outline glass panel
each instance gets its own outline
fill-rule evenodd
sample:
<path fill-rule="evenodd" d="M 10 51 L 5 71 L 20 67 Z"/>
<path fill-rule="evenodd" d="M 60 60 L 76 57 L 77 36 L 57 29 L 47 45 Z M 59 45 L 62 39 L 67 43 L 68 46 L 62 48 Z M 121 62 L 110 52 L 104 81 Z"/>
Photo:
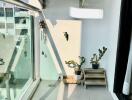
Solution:
<path fill-rule="evenodd" d="M 41 35 L 45 33 L 41 33 L 40 49 L 41 50 L 40 54 L 41 52 L 40 56 L 41 54 L 40 58 L 41 56 L 40 61 L 40 75 L 43 80 L 57 80 L 59 76 L 57 72 L 55 63 L 53 59 L 53 55 L 50 53 L 52 52 L 49 48 L 47 43 L 46 43 L 43 35 Z M 46 30 L 45 32 L 48 34 L 49 34 Z"/>
<path fill-rule="evenodd" d="M 26 24 L 26 18 L 24 17 L 16 17 L 15 19 L 15 23 L 18 24 Z"/>
<path fill-rule="evenodd" d="M 28 33 L 28 29 L 16 29 L 16 35 L 27 35 Z"/>
<path fill-rule="evenodd" d="M 6 17 L 13 17 L 13 8 L 5 8 L 6 13 Z"/>
<path fill-rule="evenodd" d="M 0 8 L 0 17 L 4 17 L 4 8 Z"/>
<path fill-rule="evenodd" d="M 1 19 L 5 19 L 0 22 L 0 100 L 11 100 L 9 99 L 14 100 L 19 97 L 26 88 L 25 88 L 29 82 L 29 81 L 33 79 L 34 60 L 33 53 L 34 53 L 33 46 L 33 34 L 34 34 L 32 29 L 34 29 L 33 24 L 33 16 L 29 15 L 28 11 L 26 10 L 20 9 L 18 7 L 16 12 L 13 4 L 12 7 L 8 8 L 8 6 L 6 7 L 0 8 L 0 21 Z M 5 9 L 5 13 L 3 14 L 3 9 Z M 5 15 L 7 15 L 3 17 L 3 15 Z M 1 10 L 2 8 L 2 12 Z"/>

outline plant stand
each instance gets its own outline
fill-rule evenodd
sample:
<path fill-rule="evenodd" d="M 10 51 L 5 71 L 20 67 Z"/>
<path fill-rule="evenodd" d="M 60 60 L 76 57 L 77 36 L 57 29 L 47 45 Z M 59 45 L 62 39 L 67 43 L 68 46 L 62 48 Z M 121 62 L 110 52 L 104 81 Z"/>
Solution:
<path fill-rule="evenodd" d="M 84 68 L 82 73 L 83 81 L 82 79 L 82 83 L 87 89 L 87 86 L 107 86 L 106 76 L 105 71 L 103 68 L 96 69 L 88 68 Z"/>

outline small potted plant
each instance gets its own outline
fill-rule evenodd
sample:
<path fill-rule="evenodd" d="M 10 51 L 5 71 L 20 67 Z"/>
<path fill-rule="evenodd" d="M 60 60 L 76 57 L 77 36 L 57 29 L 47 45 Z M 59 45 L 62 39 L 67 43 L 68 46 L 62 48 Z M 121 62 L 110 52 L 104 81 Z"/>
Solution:
<path fill-rule="evenodd" d="M 84 57 L 80 57 L 79 55 L 80 60 L 80 64 L 79 64 L 76 62 L 72 60 L 68 61 L 65 61 L 65 62 L 69 67 L 74 68 L 75 72 L 76 75 L 80 75 L 81 73 L 81 68 L 85 61 L 85 58 Z"/>
<path fill-rule="evenodd" d="M 95 53 L 94 53 L 92 58 L 91 58 L 90 62 L 92 65 L 93 70 L 94 69 L 98 69 L 99 67 L 99 62 L 105 53 L 107 49 L 107 48 L 103 46 L 103 48 L 102 49 L 98 49 L 99 53 L 99 55 L 98 55 Z"/>

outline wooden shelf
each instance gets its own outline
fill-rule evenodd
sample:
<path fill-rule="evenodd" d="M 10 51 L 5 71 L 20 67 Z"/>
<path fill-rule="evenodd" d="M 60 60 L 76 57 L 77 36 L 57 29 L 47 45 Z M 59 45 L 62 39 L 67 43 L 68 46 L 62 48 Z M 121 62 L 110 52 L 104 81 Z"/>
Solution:
<path fill-rule="evenodd" d="M 86 73 L 85 78 L 104 78 L 106 77 L 102 74 L 94 73 L 96 74 L 91 73 L 93 74 L 90 73 L 88 74 L 87 75 Z"/>
<path fill-rule="evenodd" d="M 97 80 L 90 79 L 88 80 L 86 80 L 84 84 L 89 85 L 106 85 L 106 81 L 105 80 L 95 79 Z"/>
<path fill-rule="evenodd" d="M 95 85 L 100 86 L 106 86 L 107 84 L 105 72 L 106 71 L 102 68 L 96 69 L 88 68 L 84 68 L 82 73 L 84 78 L 83 77 L 83 81 L 82 81 L 86 88 L 88 87 L 86 86 L 97 86 Z"/>

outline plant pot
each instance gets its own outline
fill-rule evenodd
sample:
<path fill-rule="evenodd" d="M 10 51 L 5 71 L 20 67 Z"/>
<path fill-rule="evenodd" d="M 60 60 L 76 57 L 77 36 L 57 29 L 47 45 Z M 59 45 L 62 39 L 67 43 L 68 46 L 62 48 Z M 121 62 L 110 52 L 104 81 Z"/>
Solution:
<path fill-rule="evenodd" d="M 81 73 L 81 71 L 75 71 L 75 73 L 76 75 L 80 75 Z"/>
<path fill-rule="evenodd" d="M 75 75 L 75 79 L 78 80 L 82 79 L 81 78 L 81 75 Z"/>
<path fill-rule="evenodd" d="M 75 69 L 75 74 L 78 75 L 82 74 L 81 73 L 81 69 L 75 68 L 74 71 Z"/>
<path fill-rule="evenodd" d="M 81 75 L 75 75 L 74 77 L 76 81 L 76 82 L 79 86 L 81 83 Z"/>
<path fill-rule="evenodd" d="M 94 69 L 98 69 L 99 68 L 99 64 L 92 64 L 92 68 Z"/>

